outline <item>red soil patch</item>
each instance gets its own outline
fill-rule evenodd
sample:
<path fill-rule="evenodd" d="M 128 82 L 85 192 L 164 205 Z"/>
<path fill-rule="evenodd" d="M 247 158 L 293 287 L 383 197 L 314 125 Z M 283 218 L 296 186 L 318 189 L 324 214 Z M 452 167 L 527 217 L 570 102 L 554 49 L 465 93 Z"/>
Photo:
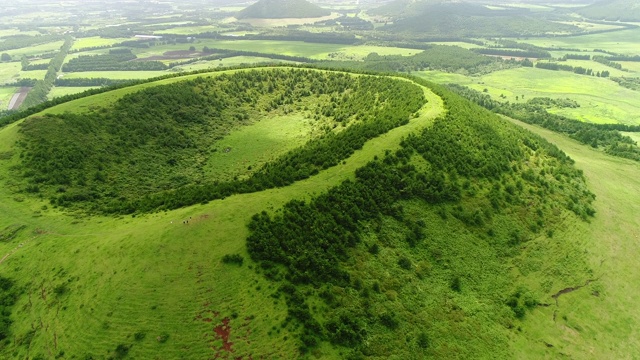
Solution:
<path fill-rule="evenodd" d="M 214 328 L 214 332 L 217 336 L 216 335 L 216 340 L 222 340 L 223 342 L 222 348 L 218 349 L 218 355 L 220 352 L 222 350 L 229 352 L 233 352 L 232 347 L 233 343 L 229 341 L 230 333 L 231 333 L 231 329 L 229 325 L 230 319 L 228 318 L 224 318 L 221 325 L 219 325 Z"/>

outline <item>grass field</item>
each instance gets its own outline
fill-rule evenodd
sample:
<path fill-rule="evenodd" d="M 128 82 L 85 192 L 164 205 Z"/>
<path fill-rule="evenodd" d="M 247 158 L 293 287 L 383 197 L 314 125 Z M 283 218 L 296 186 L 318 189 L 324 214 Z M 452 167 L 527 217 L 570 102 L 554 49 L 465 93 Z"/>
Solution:
<path fill-rule="evenodd" d="M 622 61 L 618 63 L 620 63 L 624 69 L 627 69 L 635 73 L 634 76 L 640 76 L 640 62 L 634 62 Z M 630 75 L 625 75 L 628 76 Z"/>
<path fill-rule="evenodd" d="M 92 71 L 90 72 L 72 72 L 63 74 L 65 78 L 105 78 L 122 80 L 123 79 L 145 79 L 165 75 L 169 73 L 164 71 Z"/>
<path fill-rule="evenodd" d="M 162 45 L 153 47 L 146 49 L 137 49 L 133 51 L 139 58 L 162 55 L 167 51 L 187 50 L 190 46 L 194 46 L 197 50 L 201 50 L 205 46 L 213 48 L 269 53 L 276 53 L 284 55 L 307 57 L 317 59 L 330 59 L 329 54 L 334 53 L 346 58 L 361 59 L 365 57 L 372 52 L 376 52 L 381 55 L 403 55 L 408 56 L 420 52 L 420 50 L 403 48 L 365 45 L 359 46 L 347 46 L 340 44 L 331 44 L 309 43 L 294 41 L 258 40 L 198 40 L 191 44 Z"/>
<path fill-rule="evenodd" d="M 226 67 L 248 64 L 271 63 L 290 63 L 290 62 L 281 60 L 277 60 L 268 58 L 260 57 L 238 56 L 236 57 L 225 58 L 220 60 L 200 61 L 194 63 L 173 68 L 175 70 L 184 71 L 186 72 L 220 67 L 221 66 L 228 66 Z"/>
<path fill-rule="evenodd" d="M 85 91 L 88 90 L 96 88 L 97 87 L 57 87 L 57 86 L 52 88 L 48 95 L 48 98 L 51 99 L 62 96 L 80 93 Z"/>
<path fill-rule="evenodd" d="M 10 102 L 14 94 L 17 90 L 17 88 L 13 87 L 0 87 L 0 110 L 7 110 Z"/>
<path fill-rule="evenodd" d="M 287 152 L 305 144 L 310 138 L 311 133 L 314 127 L 312 121 L 304 118 L 302 114 L 282 116 L 275 116 L 263 119 L 252 125 L 244 127 L 234 131 L 219 141 L 215 151 L 211 156 L 205 168 L 209 178 L 225 181 L 232 180 L 236 176 L 241 179 L 249 176 L 263 164 L 274 159 Z"/>
<path fill-rule="evenodd" d="M 39 45 L 31 46 L 26 48 L 16 49 L 5 51 L 10 55 L 16 59 L 20 59 L 24 55 L 28 56 L 39 55 L 58 51 L 63 44 L 63 41 L 55 41 L 57 42 L 52 42 Z"/>
<path fill-rule="evenodd" d="M 524 40 L 525 42 L 544 47 L 553 47 L 576 48 L 583 50 L 592 50 L 597 48 L 624 54 L 632 55 L 636 55 L 640 54 L 640 50 L 637 45 L 640 41 L 640 28 L 606 33 L 578 36 L 566 37 L 544 38 L 532 38 Z"/>
<path fill-rule="evenodd" d="M 253 213 L 279 207 L 291 199 L 304 198 L 354 176 L 354 170 L 388 149 L 395 149 L 402 137 L 429 124 L 443 109 L 438 97 L 424 89 L 430 101 L 421 112 L 421 116 L 408 124 L 370 141 L 342 164 L 328 169 L 313 177 L 284 188 L 237 196 L 175 211 L 132 218 L 75 217 L 61 214 L 55 209 L 42 210 L 44 202 L 12 196 L 9 187 L 0 187 L 0 197 L 9 200 L 0 202 L 0 229 L 17 222 L 28 226 L 12 243 L 0 243 L 0 254 L 11 254 L 0 266 L 2 275 L 14 277 L 26 288 L 26 294 L 15 307 L 15 332 L 17 337 L 30 336 L 30 356 L 64 353 L 71 355 L 108 357 L 120 343 L 130 345 L 129 358 L 207 358 L 216 357 L 211 344 L 221 346 L 221 341 L 208 342 L 214 338 L 213 328 L 221 324 L 224 317 L 229 317 L 235 356 L 248 356 L 252 352 L 266 354 L 272 358 L 288 358 L 295 353 L 295 338 L 285 329 L 279 329 L 277 318 L 286 317 L 286 306 L 268 296 L 276 290 L 251 268 L 220 264 L 222 255 L 230 253 L 245 254 L 246 222 Z M 18 129 L 16 124 L 0 130 L 0 154 L 10 151 Z M 10 344 L 4 351 L 18 357 L 26 357 L 26 347 Z M 6 181 L 7 169 L 14 160 L 0 160 L 0 176 Z M 32 333 L 33 321 L 43 325 Z M 67 291 L 53 292 L 61 286 Z"/>
<path fill-rule="evenodd" d="M 619 70 L 594 61 L 588 60 L 567 60 L 560 63 L 560 64 L 567 65 L 575 67 L 582 67 L 587 69 L 591 69 L 595 72 L 609 71 L 611 77 L 630 76 L 640 76 L 640 74 L 635 72 L 625 71 Z"/>
<path fill-rule="evenodd" d="M 79 38 L 75 40 L 71 50 L 81 50 L 85 48 L 104 46 L 110 46 L 121 42 L 127 40 L 132 40 L 129 38 L 103 38 L 96 36 L 95 37 Z"/>
<path fill-rule="evenodd" d="M 17 28 L 11 28 L 9 29 L 0 29 L 0 37 L 3 37 L 17 35 L 22 35 L 35 36 L 40 34 L 39 32 L 34 30 L 28 31 L 23 31 Z"/>
<path fill-rule="evenodd" d="M 621 87 L 616 83 L 606 79 L 560 71 L 553 71 L 531 68 L 516 68 L 491 73 L 483 76 L 471 77 L 455 74 L 450 74 L 434 72 L 423 72 L 417 73 L 441 83 L 455 83 L 467 86 L 479 91 L 486 89 L 488 94 L 499 101 L 501 94 L 505 96 L 505 100 L 512 102 L 525 101 L 534 97 L 571 98 L 580 104 L 580 108 L 554 109 L 553 112 L 583 121 L 597 123 L 611 123 L 640 124 L 640 105 L 637 92 Z"/>
<path fill-rule="evenodd" d="M 168 34 L 193 35 L 208 32 L 212 32 L 220 30 L 220 28 L 216 26 L 212 25 L 206 25 L 202 26 L 184 26 L 176 27 L 168 29 L 158 30 L 152 32 L 157 35 Z"/>
<path fill-rule="evenodd" d="M 566 294 L 558 299 L 558 306 L 538 307 L 522 326 L 523 338 L 516 343 L 516 359 L 549 357 L 547 343 L 553 346 L 554 358 L 559 357 L 600 359 L 605 358 L 636 358 L 640 353 L 640 333 L 637 325 L 640 321 L 640 315 L 635 304 L 640 295 L 640 289 L 632 284 L 640 283 L 640 273 L 633 271 L 637 266 L 636 256 L 640 251 L 640 199 L 637 191 L 640 187 L 640 165 L 636 162 L 609 156 L 550 131 L 519 123 L 518 124 L 541 135 L 557 145 L 576 161 L 576 166 L 584 171 L 591 191 L 596 194 L 595 208 L 597 213 L 591 223 L 577 222 L 567 225 L 564 230 L 554 235 L 556 239 L 575 242 L 584 252 L 594 270 L 584 281 L 569 286 L 582 286 L 590 279 L 594 280 L 588 286 Z"/>
<path fill-rule="evenodd" d="M 9 62 L 7 63 L 0 63 L 0 84 L 6 84 L 4 83 L 12 82 L 18 78 L 19 78 L 21 70 L 21 66 L 20 62 Z"/>
<path fill-rule="evenodd" d="M 483 47 L 475 44 L 463 42 L 430 42 L 429 44 L 439 45 L 452 46 L 456 46 L 468 49 L 480 48 Z"/>

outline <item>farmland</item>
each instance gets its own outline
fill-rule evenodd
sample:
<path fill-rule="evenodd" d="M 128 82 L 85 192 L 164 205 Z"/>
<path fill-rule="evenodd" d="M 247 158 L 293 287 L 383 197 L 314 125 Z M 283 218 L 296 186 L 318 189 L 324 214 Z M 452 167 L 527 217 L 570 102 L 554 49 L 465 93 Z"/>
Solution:
<path fill-rule="evenodd" d="M 636 29 L 624 30 L 620 31 L 580 36 L 551 38 L 527 39 L 526 42 L 538 46 L 553 48 L 575 48 L 583 50 L 591 51 L 595 49 L 606 49 L 617 53 L 634 55 L 637 54 L 637 44 L 640 40 L 640 29 Z"/>
<path fill-rule="evenodd" d="M 512 102 L 523 101 L 535 97 L 570 98 L 575 100 L 580 104 L 579 108 L 556 109 L 552 112 L 585 121 L 596 123 L 609 123 L 640 124 L 637 92 L 624 88 L 609 80 L 559 71 L 551 71 L 539 69 L 521 68 L 499 71 L 481 77 L 469 77 L 458 75 L 426 72 L 425 76 L 441 83 L 455 83 L 468 86 L 480 92 L 487 88 L 487 93 L 497 100 L 504 96 L 506 100 Z"/>

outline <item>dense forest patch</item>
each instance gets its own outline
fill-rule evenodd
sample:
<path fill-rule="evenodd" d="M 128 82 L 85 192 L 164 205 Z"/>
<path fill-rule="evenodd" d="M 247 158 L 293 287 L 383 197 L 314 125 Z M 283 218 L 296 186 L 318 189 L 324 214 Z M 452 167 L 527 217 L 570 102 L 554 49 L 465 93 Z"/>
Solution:
<path fill-rule="evenodd" d="M 535 293 L 514 281 L 510 268 L 514 259 L 531 238 L 553 236 L 553 228 L 560 224 L 563 213 L 570 211 L 586 220 L 595 213 L 590 204 L 594 197 L 587 189 L 581 172 L 572 166 L 573 161 L 558 149 L 541 138 L 521 131 L 498 117 L 443 89 L 436 89 L 445 101 L 448 113 L 430 128 L 404 139 L 400 150 L 373 161 L 356 171 L 356 180 L 345 182 L 308 202 L 293 200 L 274 214 L 264 212 L 254 215 L 249 225 L 248 251 L 253 260 L 259 263 L 259 272 L 279 286 L 273 296 L 284 300 L 290 310 L 282 325 L 298 331 L 301 353 L 315 349 L 324 340 L 342 348 L 345 358 L 360 358 L 396 355 L 402 358 L 431 356 L 435 358 L 456 357 L 508 357 L 509 332 L 540 300 Z"/>
<path fill-rule="evenodd" d="M 20 190 L 47 198 L 55 205 L 107 212 L 127 213 L 180 207 L 227 196 L 234 193 L 255 191 L 288 184 L 310 176 L 345 159 L 368 140 L 405 123 L 424 103 L 423 89 L 409 82 L 390 78 L 308 70 L 271 69 L 246 71 L 149 88 L 126 96 L 116 102 L 112 108 L 74 114 L 49 115 L 27 119 L 21 126 L 22 138 L 19 142 L 21 163 L 15 170 L 22 179 Z M 205 168 L 217 149 L 216 144 L 233 130 L 256 122 L 265 117 L 282 116 L 297 113 L 314 129 L 305 145 L 289 152 L 270 162 L 253 168 L 250 178 L 227 181 L 210 177 Z"/>

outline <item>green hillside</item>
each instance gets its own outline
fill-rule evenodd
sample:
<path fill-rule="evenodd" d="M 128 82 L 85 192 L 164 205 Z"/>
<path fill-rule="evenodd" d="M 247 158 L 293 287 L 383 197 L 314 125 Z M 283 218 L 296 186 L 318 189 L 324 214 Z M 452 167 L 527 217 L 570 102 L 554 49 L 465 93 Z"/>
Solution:
<path fill-rule="evenodd" d="M 591 5 L 577 10 L 577 13 L 588 18 L 598 20 L 621 21 L 628 21 L 632 22 L 636 21 L 640 21 L 640 3 L 632 1 L 620 0 L 602 0 Z"/>
<path fill-rule="evenodd" d="M 518 353 L 531 357 L 624 355 L 635 345 L 616 346 L 634 336 L 626 326 L 607 336 L 605 349 L 589 331 L 603 315 L 592 308 L 574 316 L 562 304 L 575 295 L 600 300 L 612 323 L 637 320 L 609 294 L 622 291 L 602 283 L 602 266 L 571 231 L 581 229 L 584 241 L 596 240 L 602 224 L 617 218 L 601 201 L 621 202 L 597 182 L 597 201 L 589 188 L 594 181 L 574 166 L 574 161 L 552 144 L 440 87 L 420 79 L 281 67 L 194 75 L 135 86 L 67 103 L 0 129 L 0 270 L 4 320 L 0 333 L 0 358 L 66 359 L 349 358 L 508 358 Z M 539 332 L 547 327 L 550 335 L 568 328 L 579 334 L 575 338 L 547 337 Z M 207 183 L 234 184 L 233 191 L 216 196 Z M 610 276 L 620 275 L 622 260 L 605 262 Z M 632 186 L 639 177 L 630 176 L 615 186 Z M 263 188 L 249 181 L 262 173 Z M 83 198 L 64 197 L 69 194 L 94 194 Z M 631 176 L 639 169 L 624 167 Z"/>
<path fill-rule="evenodd" d="M 315 18 L 330 15 L 330 11 L 322 8 L 305 0 L 261 0 L 249 6 L 237 14 L 235 18 L 242 19 L 252 18 L 267 19 L 296 18 Z"/>

